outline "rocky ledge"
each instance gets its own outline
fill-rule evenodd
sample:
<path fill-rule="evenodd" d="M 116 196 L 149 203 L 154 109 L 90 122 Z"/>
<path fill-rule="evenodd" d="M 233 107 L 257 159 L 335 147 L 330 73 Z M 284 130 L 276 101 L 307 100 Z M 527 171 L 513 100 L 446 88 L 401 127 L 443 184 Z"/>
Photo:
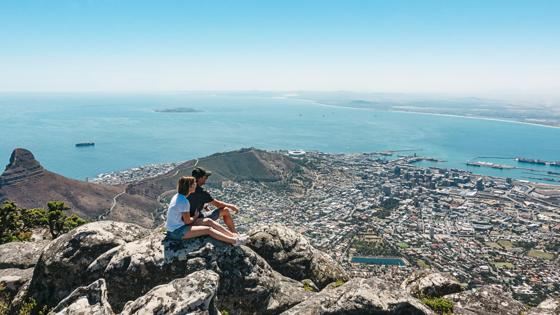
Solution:
<path fill-rule="evenodd" d="M 9 306 L 11 314 L 16 314 L 33 299 L 39 309 L 48 308 L 51 314 L 322 314 L 435 314 L 425 303 L 426 298 L 444 298 L 455 303 L 454 314 L 517 314 L 521 312 L 557 312 L 558 300 L 551 300 L 537 309 L 530 310 L 496 286 L 466 291 L 449 275 L 441 273 L 415 273 L 402 284 L 387 283 L 377 279 L 349 278 L 344 269 L 324 253 L 314 248 L 305 237 L 281 225 L 259 226 L 250 231 L 250 240 L 246 246 L 235 247 L 204 237 L 183 241 L 168 241 L 161 230 L 148 230 L 133 224 L 108 221 L 100 221 L 81 226 L 57 238 L 45 246 L 36 262 L 31 258 L 23 265 L 6 264 L 5 274 L 9 277 L 9 270 L 25 267 L 28 275 L 13 288 L 15 296 Z"/>

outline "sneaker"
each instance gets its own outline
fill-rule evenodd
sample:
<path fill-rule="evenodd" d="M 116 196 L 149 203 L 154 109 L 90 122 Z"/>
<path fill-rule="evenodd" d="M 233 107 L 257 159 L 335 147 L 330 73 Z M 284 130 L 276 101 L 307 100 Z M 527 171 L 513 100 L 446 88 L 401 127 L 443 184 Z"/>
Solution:
<path fill-rule="evenodd" d="M 237 237 L 234 245 L 237 246 L 243 245 L 247 242 L 247 238 Z"/>

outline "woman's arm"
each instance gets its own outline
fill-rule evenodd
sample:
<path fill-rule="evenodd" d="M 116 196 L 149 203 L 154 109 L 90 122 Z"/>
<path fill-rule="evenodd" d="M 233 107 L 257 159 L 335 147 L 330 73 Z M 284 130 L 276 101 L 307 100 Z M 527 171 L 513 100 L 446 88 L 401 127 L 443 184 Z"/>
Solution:
<path fill-rule="evenodd" d="M 191 218 L 190 213 L 190 211 L 187 211 L 182 213 L 182 219 L 185 224 L 189 225 L 193 223 L 196 220 L 197 216 L 196 216 L 193 218 Z"/>

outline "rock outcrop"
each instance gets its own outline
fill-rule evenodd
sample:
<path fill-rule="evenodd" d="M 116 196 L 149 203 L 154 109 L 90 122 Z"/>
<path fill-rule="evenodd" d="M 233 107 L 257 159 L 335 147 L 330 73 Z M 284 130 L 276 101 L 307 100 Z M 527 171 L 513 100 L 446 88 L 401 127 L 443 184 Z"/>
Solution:
<path fill-rule="evenodd" d="M 8 292 L 10 296 L 16 295 L 24 284 L 31 280 L 33 273 L 33 268 L 24 269 L 12 268 L 8 268 L 6 269 L 0 269 L 0 287 L 4 288 Z"/>
<path fill-rule="evenodd" d="M 51 314 L 148 314 L 218 314 L 222 311 L 231 315 L 258 314 L 307 314 L 312 315 L 325 314 L 435 314 L 418 297 L 444 297 L 453 302 L 453 314 L 558 314 L 559 299 L 548 300 L 531 310 L 513 298 L 499 286 L 491 285 L 467 291 L 458 292 L 461 288 L 455 280 L 447 274 L 421 272 L 409 277 L 401 286 L 374 278 L 352 278 L 341 285 L 341 280 L 348 279 L 342 268 L 327 255 L 312 247 L 304 237 L 282 226 L 258 227 L 249 233 L 251 237 L 250 246 L 234 246 L 206 237 L 180 241 L 166 240 L 162 231 L 145 229 L 133 224 L 101 221 L 81 226 L 52 241 L 44 248 L 31 276 L 32 267 L 24 271 L 20 279 L 13 278 L 23 269 L 5 269 L 0 272 L 0 281 L 10 285 L 11 295 L 18 291 L 11 303 L 10 314 L 17 314 L 19 309 L 32 298 L 36 300 L 38 308 L 51 307 Z"/>
<path fill-rule="evenodd" d="M 512 298 L 511 294 L 507 292 L 500 285 L 487 285 L 482 287 L 459 293 L 444 296 L 453 302 L 453 313 L 457 315 L 471 315 L 486 314 L 503 315 L 527 313 L 527 307 L 522 303 Z"/>
<path fill-rule="evenodd" d="M 49 315 L 55 315 L 53 314 L 62 315 L 82 314 L 99 315 L 110 315 L 114 314 L 107 300 L 107 291 L 104 279 L 100 279 L 87 286 L 80 287 L 75 290 L 68 296 L 59 303 L 56 307 L 52 309 Z"/>
<path fill-rule="evenodd" d="M 339 287 L 325 289 L 303 302 L 281 314 L 284 315 L 310 315 L 333 314 L 352 314 L 393 315 L 402 314 L 417 315 L 432 314 L 434 313 L 416 299 L 391 286 L 376 279 L 368 279 L 354 278 Z"/>
<path fill-rule="evenodd" d="M 556 315 L 560 314 L 560 298 L 549 298 L 540 303 L 537 307 L 531 310 L 528 314 L 529 315 Z"/>
<path fill-rule="evenodd" d="M 24 242 L 12 242 L 0 245 L 0 269 L 7 268 L 17 268 L 24 269 L 34 267 L 38 260 L 43 249 L 51 241 Z"/>
<path fill-rule="evenodd" d="M 148 234 L 148 230 L 133 224 L 109 221 L 100 221 L 83 225 L 63 235 L 52 241 L 45 247 L 35 268 L 32 280 L 29 287 L 28 296 L 33 298 L 39 303 L 53 307 L 79 286 L 86 285 L 97 279 L 91 280 L 85 271 L 91 262 L 112 248 L 142 238 Z"/>
<path fill-rule="evenodd" d="M 292 230 L 280 225 L 273 225 L 269 226 L 260 226 L 252 230 L 249 235 L 250 239 L 247 246 L 251 248 L 268 262 L 273 269 L 290 278 L 298 280 L 311 279 L 321 290 L 328 284 L 337 280 L 347 281 L 349 278 L 345 271 L 330 257 L 324 253 L 315 249 L 306 238 Z"/>
<path fill-rule="evenodd" d="M 12 153 L 10 157 L 9 163 L 0 177 L 0 187 L 10 185 L 26 179 L 43 175 L 44 171 L 43 168 L 30 151 L 21 148 L 17 148 Z"/>
<path fill-rule="evenodd" d="M 420 272 L 415 272 L 402 283 L 401 288 L 413 296 L 418 298 L 423 297 L 441 297 L 445 295 L 461 292 L 462 288 L 459 282 L 455 278 L 448 274 L 444 273 L 433 273 L 425 271 L 418 271 Z"/>
<path fill-rule="evenodd" d="M 126 301 L 135 299 L 145 294 L 154 287 L 188 275 L 198 270 L 212 270 L 220 276 L 218 295 L 218 303 L 220 307 L 238 310 L 242 313 L 278 313 L 302 301 L 309 293 L 305 292 L 301 283 L 283 276 L 273 270 L 266 261 L 249 248 L 242 246 L 236 247 L 204 237 L 178 242 L 164 240 L 163 234 L 156 232 L 146 238 L 117 247 L 107 252 L 92 262 L 86 272 L 92 276 L 107 279 L 108 298 L 115 311 L 120 311 Z"/>
<path fill-rule="evenodd" d="M 215 305 L 215 299 L 218 287 L 219 277 L 215 272 L 204 270 L 195 272 L 184 278 L 174 280 L 169 283 L 155 287 L 143 296 L 126 304 L 121 315 L 150 314 L 193 314 L 191 313 L 214 315 L 219 313 Z"/>

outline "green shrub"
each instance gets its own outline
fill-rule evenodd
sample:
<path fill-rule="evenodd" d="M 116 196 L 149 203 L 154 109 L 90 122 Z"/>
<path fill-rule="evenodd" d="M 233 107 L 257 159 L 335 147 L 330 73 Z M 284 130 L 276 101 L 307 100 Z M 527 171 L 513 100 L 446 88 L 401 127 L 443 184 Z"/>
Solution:
<path fill-rule="evenodd" d="M 0 315 L 4 315 L 8 313 L 9 308 L 10 298 L 9 294 L 6 292 L 5 287 L 1 282 L 0 284 Z"/>
<path fill-rule="evenodd" d="M 336 288 L 342 286 L 345 282 L 345 281 L 341 279 L 337 279 L 331 286 L 332 288 Z"/>
<path fill-rule="evenodd" d="M 18 313 L 18 315 L 46 315 L 49 313 L 49 309 L 47 305 L 41 306 L 38 305 L 35 299 L 31 298 L 24 303 L 20 309 Z"/>
<path fill-rule="evenodd" d="M 304 291 L 311 292 L 316 292 L 315 288 L 308 283 L 309 282 L 305 282 L 304 281 L 303 286 Z"/>
<path fill-rule="evenodd" d="M 426 305 L 438 314 L 445 315 L 449 315 L 453 314 L 453 305 L 452 301 L 449 300 L 444 298 L 438 297 L 423 297 L 422 299 L 421 297 L 421 302 Z"/>
<path fill-rule="evenodd" d="M 52 237 L 55 238 L 59 235 L 65 233 L 78 226 L 87 223 L 87 221 L 75 215 L 67 216 L 65 212 L 70 208 L 60 201 L 52 201 L 47 204 L 48 209 L 35 208 L 33 209 L 27 209 L 19 208 L 14 202 L 6 201 L 0 207 L 0 244 L 16 241 L 27 241 L 31 239 L 32 235 L 31 229 L 38 227 L 42 227 L 49 228 Z"/>

